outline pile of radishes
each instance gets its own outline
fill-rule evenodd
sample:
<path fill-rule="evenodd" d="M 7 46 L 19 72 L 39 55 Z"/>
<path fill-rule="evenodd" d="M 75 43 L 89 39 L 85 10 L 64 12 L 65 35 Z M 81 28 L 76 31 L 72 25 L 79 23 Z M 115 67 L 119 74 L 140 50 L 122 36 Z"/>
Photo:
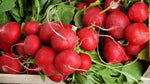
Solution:
<path fill-rule="evenodd" d="M 87 9 L 84 14 L 82 19 L 84 26 L 83 28 L 79 29 L 73 24 L 67 25 L 61 22 L 49 22 L 48 19 L 46 23 L 42 23 L 34 21 L 30 21 L 25 23 L 21 26 L 21 25 L 15 22 L 10 22 L 0 26 L 0 47 L 1 51 L 0 62 L 0 69 L 6 72 L 11 74 L 24 73 L 32 73 L 36 74 L 39 71 L 41 71 L 49 77 L 52 81 L 58 82 L 62 80 L 66 80 L 69 75 L 75 72 L 78 73 L 83 73 L 88 70 L 89 70 L 92 64 L 92 59 L 88 54 L 79 52 L 78 49 L 78 45 L 82 49 L 88 52 L 95 51 L 101 41 L 103 41 L 102 49 L 103 55 L 106 60 L 108 64 L 114 64 L 121 63 L 126 64 L 124 63 L 128 61 L 132 61 L 135 56 L 142 50 L 145 48 L 149 39 L 149 30 L 147 26 L 143 22 L 147 20 L 149 14 L 148 10 L 148 6 L 142 1 L 136 2 L 129 8 L 128 15 L 122 12 L 121 2 L 118 3 L 105 12 L 103 12 L 103 9 L 96 6 L 94 7 L 89 7 L 89 4 L 97 0 L 83 0 L 86 2 L 75 5 L 80 10 Z M 105 10 L 110 6 L 119 0 L 105 0 Z M 124 43 L 121 44 L 119 43 L 120 39 L 125 39 Z M 31 64 L 29 59 L 34 59 L 35 63 Z M 103 34 L 99 34 L 99 30 L 106 32 Z M 99 37 L 104 37 L 102 38 Z"/>

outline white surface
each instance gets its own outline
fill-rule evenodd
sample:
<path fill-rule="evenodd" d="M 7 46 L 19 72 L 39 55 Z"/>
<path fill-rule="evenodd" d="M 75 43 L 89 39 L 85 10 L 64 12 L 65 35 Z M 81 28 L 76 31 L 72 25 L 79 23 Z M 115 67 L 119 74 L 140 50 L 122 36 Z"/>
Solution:
<path fill-rule="evenodd" d="M 144 81 L 144 84 L 150 84 L 150 78 L 141 77 L 143 78 L 140 79 Z"/>
<path fill-rule="evenodd" d="M 59 83 L 51 81 L 47 76 L 45 82 L 42 81 L 39 75 L 34 75 L 20 74 L 0 74 L 0 83 L 27 83 L 40 84 L 65 84 L 63 82 L 59 82 Z"/>

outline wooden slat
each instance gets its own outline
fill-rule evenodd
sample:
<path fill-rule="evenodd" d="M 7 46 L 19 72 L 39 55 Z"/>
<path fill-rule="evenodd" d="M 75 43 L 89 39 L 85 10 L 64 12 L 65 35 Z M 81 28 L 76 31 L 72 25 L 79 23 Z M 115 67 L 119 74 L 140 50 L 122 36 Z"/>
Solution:
<path fill-rule="evenodd" d="M 62 81 L 58 83 L 56 82 L 51 81 L 47 76 L 45 82 L 42 81 L 39 75 L 34 75 L 20 74 L 0 74 L 0 83 L 28 83 L 32 84 L 30 83 L 35 84 L 64 84 L 64 82 Z"/>

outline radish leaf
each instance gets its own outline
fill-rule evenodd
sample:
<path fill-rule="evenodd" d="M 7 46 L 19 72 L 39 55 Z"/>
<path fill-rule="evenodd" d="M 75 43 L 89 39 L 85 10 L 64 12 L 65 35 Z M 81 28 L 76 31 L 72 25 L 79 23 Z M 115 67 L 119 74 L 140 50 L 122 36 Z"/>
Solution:
<path fill-rule="evenodd" d="M 2 25 L 6 23 L 11 21 L 11 19 L 9 15 L 5 12 L 1 13 L 0 14 L 0 25 Z"/>
<path fill-rule="evenodd" d="M 2 0 L 1 4 L 0 5 L 0 13 L 8 11 L 16 6 L 15 5 L 16 0 Z"/>
<path fill-rule="evenodd" d="M 144 60 L 149 62 L 150 61 L 149 58 L 149 50 L 148 45 L 146 48 L 141 51 L 138 55 L 139 60 Z"/>

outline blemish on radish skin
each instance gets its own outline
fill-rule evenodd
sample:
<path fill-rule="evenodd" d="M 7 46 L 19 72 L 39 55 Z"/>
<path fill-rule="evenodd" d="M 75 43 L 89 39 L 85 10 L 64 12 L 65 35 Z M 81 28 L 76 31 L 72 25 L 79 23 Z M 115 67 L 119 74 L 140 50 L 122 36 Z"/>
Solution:
<path fill-rule="evenodd" d="M 111 7 L 111 9 L 115 9 L 120 5 L 118 4 L 114 5 L 116 6 Z M 117 3 L 113 1 L 109 4 L 111 5 L 115 3 Z"/>

